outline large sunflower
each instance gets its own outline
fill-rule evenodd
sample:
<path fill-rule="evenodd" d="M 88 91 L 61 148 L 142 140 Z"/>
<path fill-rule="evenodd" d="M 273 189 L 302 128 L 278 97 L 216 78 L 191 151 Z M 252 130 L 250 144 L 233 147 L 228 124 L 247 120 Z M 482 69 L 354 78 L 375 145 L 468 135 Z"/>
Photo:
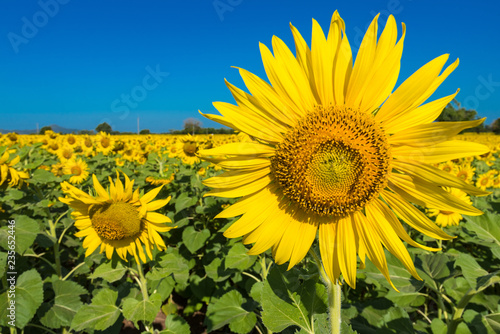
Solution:
<path fill-rule="evenodd" d="M 443 190 L 441 186 L 453 187 L 475 195 L 487 194 L 430 164 L 487 152 L 488 148 L 479 144 L 450 139 L 463 129 L 478 125 L 483 121 L 432 123 L 457 93 L 423 104 L 458 64 L 457 60 L 440 73 L 449 55 L 439 56 L 419 69 L 393 92 L 399 73 L 405 30 L 404 24 L 401 38 L 397 41 L 397 24 L 391 15 L 377 41 L 377 14 L 365 34 L 354 64 L 343 21 L 335 11 L 327 38 L 318 23 L 313 20 L 311 49 L 295 27 L 291 26 L 296 48 L 295 57 L 281 39 L 274 36 L 272 40 L 274 55 L 261 43 L 260 48 L 263 62 L 270 84 L 244 69 L 239 70 L 250 94 L 226 83 L 238 105 L 219 102 L 213 104 L 222 115 L 204 115 L 210 119 L 254 137 L 254 142 L 234 143 L 199 152 L 203 158 L 217 163 L 228 171 L 220 176 L 206 180 L 205 184 L 214 189 L 205 195 L 242 199 L 218 215 L 222 218 L 243 215 L 223 234 L 231 238 L 243 236 L 244 244 L 254 244 L 248 254 L 258 254 L 272 247 L 274 259 L 279 265 L 288 261 L 291 268 L 305 256 L 319 231 L 319 246 L 324 268 L 331 279 L 337 283 L 341 274 L 350 287 L 355 287 L 357 256 L 363 264 L 367 256 L 390 282 L 383 246 L 400 259 L 412 275 L 418 278 L 413 262 L 402 240 L 413 246 L 431 250 L 437 250 L 417 243 L 408 236 L 399 219 L 420 232 L 438 239 L 451 238 L 412 204 L 470 215 L 481 215 L 480 211 Z"/>
<path fill-rule="evenodd" d="M 109 177 L 109 189 L 105 190 L 93 174 L 93 182 L 97 197 L 92 196 L 65 182 L 60 185 L 67 197 L 58 199 L 62 202 L 67 204 L 74 209 L 72 215 L 75 220 L 75 225 L 80 231 L 74 235 L 78 237 L 84 237 L 83 246 L 86 250 L 86 256 L 90 256 L 100 245 L 100 252 L 106 252 L 107 259 L 111 259 L 114 250 L 123 260 L 127 261 L 127 254 L 132 254 L 137 261 L 146 262 L 146 257 L 144 252 L 143 245 L 149 258 L 153 260 L 152 251 L 155 245 L 160 251 L 167 247 L 158 232 L 166 232 L 172 228 L 165 225 L 170 219 L 164 215 L 154 212 L 167 204 L 171 198 L 153 201 L 158 194 L 162 187 L 157 187 L 141 197 L 138 188 L 133 192 L 133 182 L 124 173 L 125 185 L 121 182 L 118 173 L 115 182 Z"/>

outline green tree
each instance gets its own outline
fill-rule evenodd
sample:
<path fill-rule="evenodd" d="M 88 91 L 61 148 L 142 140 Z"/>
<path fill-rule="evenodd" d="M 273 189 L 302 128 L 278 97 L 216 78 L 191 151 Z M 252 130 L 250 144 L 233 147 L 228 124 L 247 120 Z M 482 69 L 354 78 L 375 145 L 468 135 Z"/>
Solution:
<path fill-rule="evenodd" d="M 96 132 L 100 132 L 102 131 L 109 134 L 110 133 L 112 132 L 112 128 L 111 127 L 108 123 L 105 122 L 100 124 L 95 128 Z"/>
<path fill-rule="evenodd" d="M 477 113 L 475 110 L 462 108 L 460 103 L 454 98 L 451 104 L 450 102 L 444 109 L 437 119 L 437 121 L 468 121 L 476 119 Z"/>
<path fill-rule="evenodd" d="M 45 126 L 41 128 L 40 133 L 41 134 L 45 134 L 46 131 L 51 130 L 52 130 L 51 126 Z"/>
<path fill-rule="evenodd" d="M 500 118 L 497 118 L 491 125 L 491 131 L 495 133 L 496 134 L 500 134 Z"/>
<path fill-rule="evenodd" d="M 143 135 L 144 134 L 150 134 L 151 133 L 149 129 L 145 129 L 141 130 L 139 134 Z"/>

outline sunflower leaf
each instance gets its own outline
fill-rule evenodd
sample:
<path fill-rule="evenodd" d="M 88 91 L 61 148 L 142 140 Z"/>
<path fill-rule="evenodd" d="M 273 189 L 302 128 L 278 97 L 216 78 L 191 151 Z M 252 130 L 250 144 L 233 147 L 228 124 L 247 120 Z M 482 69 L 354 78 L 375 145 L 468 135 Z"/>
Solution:
<path fill-rule="evenodd" d="M 252 312 L 256 305 L 252 302 L 248 302 L 237 290 L 231 290 L 220 298 L 210 303 L 207 310 L 207 316 L 204 323 L 207 325 L 207 331 L 210 332 L 228 325 L 232 332 L 244 334 L 250 332 L 255 325 L 257 319 L 256 314 Z"/>
<path fill-rule="evenodd" d="M 467 223 L 465 226 L 468 230 L 475 232 L 479 238 L 483 240 L 485 246 L 491 247 L 494 246 L 500 246 L 500 225 L 494 222 L 500 221 L 500 215 L 494 214 L 487 211 L 482 215 L 478 216 L 465 216 Z"/>
<path fill-rule="evenodd" d="M 188 226 L 184 228 L 182 235 L 183 242 L 184 244 L 191 254 L 193 254 L 201 248 L 202 248 L 210 236 L 210 232 L 207 228 L 200 231 L 195 230 L 194 226 Z"/>
<path fill-rule="evenodd" d="M 252 297 L 261 303 L 263 311 L 262 314 L 262 319 L 266 327 L 273 332 L 280 332 L 290 326 L 297 326 L 309 334 L 314 331 L 313 316 L 316 314 L 323 314 L 326 310 L 326 301 L 327 297 L 324 285 L 317 283 L 317 279 L 310 279 L 300 283 L 297 278 L 297 271 L 294 269 L 286 272 L 286 266 L 274 267 L 271 269 L 266 281 L 256 283 L 252 288 Z"/>
<path fill-rule="evenodd" d="M 71 324 L 71 329 L 77 331 L 81 331 L 85 329 L 104 330 L 110 327 L 116 323 L 121 313 L 120 309 L 115 305 L 118 297 L 118 292 L 108 289 L 101 289 L 93 298 L 91 304 L 83 305 L 76 313 Z"/>
<path fill-rule="evenodd" d="M 187 322 L 181 316 L 171 314 L 166 316 L 165 323 L 165 329 L 160 332 L 160 334 L 171 334 L 188 333 L 190 332 L 190 328 Z"/>
<path fill-rule="evenodd" d="M 477 278 L 487 275 L 489 273 L 483 269 L 471 255 L 463 253 L 460 253 L 455 263 L 455 267 L 457 266 L 461 267 L 463 275 L 471 287 L 475 287 Z"/>
<path fill-rule="evenodd" d="M 41 323 L 47 327 L 56 329 L 62 326 L 70 326 L 73 317 L 83 304 L 80 300 L 79 296 L 88 292 L 84 288 L 75 282 L 56 280 L 52 284 L 55 295 L 54 299 L 48 304 L 44 304 L 48 310 L 40 319 Z"/>
<path fill-rule="evenodd" d="M 14 322 L 16 327 L 23 329 L 33 317 L 43 301 L 43 285 L 41 276 L 36 269 L 32 269 L 19 275 L 15 284 L 15 290 L 13 291 L 10 289 L 0 295 L 0 325 L 6 326 L 12 319 L 7 316 L 13 313 L 7 308 L 12 307 L 12 301 L 14 301 Z M 8 274 L 6 279 L 10 279 L 16 276 Z M 7 281 L 10 285 L 11 281 Z"/>
<path fill-rule="evenodd" d="M 162 297 L 158 294 L 154 294 L 147 300 L 138 300 L 134 298 L 127 298 L 123 300 L 123 314 L 125 318 L 133 322 L 142 321 L 147 324 L 151 324 L 154 320 L 160 309 L 162 302 Z"/>
<path fill-rule="evenodd" d="M 7 226 L 3 226 L 0 230 L 0 247 L 9 250 L 8 245 L 14 241 L 15 249 L 18 254 L 22 254 L 31 247 L 36 238 L 40 228 L 37 222 L 29 217 L 24 215 L 16 215 L 11 219 L 15 221 L 13 230 L 8 228 Z"/>
<path fill-rule="evenodd" d="M 255 263 L 257 256 L 247 254 L 248 249 L 241 243 L 235 243 L 231 248 L 225 258 L 225 266 L 228 268 L 232 268 L 240 270 L 245 270 L 251 267 Z"/>
<path fill-rule="evenodd" d="M 104 263 L 97 267 L 93 273 L 88 277 L 91 279 L 102 278 L 106 281 L 111 283 L 121 279 L 128 269 L 124 267 L 120 261 L 112 262 L 114 261 L 105 261 Z"/>

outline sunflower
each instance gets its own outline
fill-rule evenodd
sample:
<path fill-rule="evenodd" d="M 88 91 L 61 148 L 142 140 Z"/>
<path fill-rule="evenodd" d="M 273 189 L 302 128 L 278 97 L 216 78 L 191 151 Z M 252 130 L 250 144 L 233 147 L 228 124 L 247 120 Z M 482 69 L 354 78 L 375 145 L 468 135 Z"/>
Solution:
<path fill-rule="evenodd" d="M 102 151 L 103 155 L 108 155 L 113 150 L 114 146 L 114 139 L 108 134 L 102 131 L 97 135 L 97 140 L 96 151 L 101 153 Z"/>
<path fill-rule="evenodd" d="M 72 215 L 75 220 L 75 225 L 80 231 L 75 234 L 76 237 L 84 237 L 83 246 L 86 250 L 85 256 L 90 256 L 100 245 L 100 253 L 105 252 L 108 259 L 112 257 L 114 250 L 123 260 L 127 261 L 127 254 L 133 255 L 136 261 L 146 262 L 146 257 L 143 246 L 149 259 L 153 259 L 152 250 L 155 246 L 161 251 L 167 247 L 158 232 L 166 232 L 172 228 L 165 225 L 170 219 L 164 215 L 154 212 L 167 204 L 171 198 L 153 201 L 158 194 L 162 187 L 157 187 L 141 197 L 138 188 L 133 192 L 133 182 L 124 173 L 125 185 L 121 182 L 118 172 L 115 182 L 109 177 L 109 189 L 105 190 L 94 175 L 92 175 L 94 187 L 97 197 L 88 194 L 71 185 L 67 182 L 63 182 L 61 186 L 67 197 L 58 199 L 74 209 Z"/>
<path fill-rule="evenodd" d="M 177 144 L 177 154 L 185 164 L 191 165 L 201 162 L 197 154 L 200 148 L 200 144 L 198 138 L 188 134 L 180 139 L 180 140 Z"/>
<path fill-rule="evenodd" d="M 343 21 L 335 11 L 326 38 L 318 23 L 313 20 L 311 49 L 295 27 L 291 26 L 296 48 L 295 57 L 282 40 L 274 36 L 272 40 L 274 54 L 264 45 L 260 45 L 264 68 L 271 84 L 243 69 L 238 69 L 250 94 L 226 82 L 238 105 L 215 101 L 214 106 L 222 115 L 204 115 L 208 118 L 251 136 L 254 142 L 232 143 L 198 153 L 206 160 L 216 163 L 228 171 L 203 183 L 213 189 L 205 195 L 241 199 L 216 216 L 222 218 L 242 216 L 225 231 L 224 235 L 231 238 L 242 237 L 245 244 L 254 244 L 248 254 L 259 254 L 270 248 L 277 264 L 289 262 L 289 269 L 303 259 L 319 232 L 319 246 L 325 272 L 337 284 L 341 274 L 350 287 L 355 287 L 358 255 L 362 266 L 367 256 L 391 283 L 383 247 L 398 257 L 413 276 L 419 278 L 412 260 L 401 239 L 413 246 L 429 250 L 440 250 L 420 245 L 410 238 L 398 219 L 428 236 L 439 239 L 451 238 L 412 204 L 479 216 L 482 212 L 443 190 L 440 186 L 450 186 L 479 196 L 486 193 L 431 165 L 439 162 L 489 152 L 485 145 L 451 139 L 463 129 L 479 125 L 483 120 L 463 122 L 433 122 L 456 93 L 422 105 L 458 64 L 457 60 L 440 73 L 449 56 L 445 54 L 424 65 L 392 92 L 398 77 L 405 33 L 404 24 L 401 38 L 397 42 L 397 27 L 394 17 L 390 15 L 381 36 L 377 41 L 378 14 L 372 21 L 364 37 L 354 64 Z"/>
<path fill-rule="evenodd" d="M 68 175 L 72 175 L 69 180 L 70 183 L 76 184 L 80 184 L 88 178 L 89 174 L 89 169 L 87 163 L 81 159 L 70 159 L 63 164 L 63 174 Z"/>
<path fill-rule="evenodd" d="M 10 160 L 10 153 L 16 152 L 13 150 L 5 150 L 0 157 L 0 185 L 1 187 L 4 183 L 11 187 L 18 185 L 20 187 L 29 176 L 28 172 L 24 171 L 20 171 L 13 167 L 20 161 L 20 156 L 18 155 Z"/>
<path fill-rule="evenodd" d="M 470 184 L 471 183 L 476 169 L 473 167 L 468 163 L 464 163 L 458 167 L 458 169 L 455 174 L 458 178 Z"/>
<path fill-rule="evenodd" d="M 442 227 L 445 227 L 453 225 L 458 225 L 460 221 L 463 218 L 462 215 L 456 212 L 436 209 L 432 208 L 427 209 L 427 214 L 431 217 L 436 217 L 436 224 Z M 472 203 L 469 197 L 466 193 L 458 189 L 454 188 L 444 187 L 444 189 L 452 195 L 458 198 L 464 202 L 469 204 L 473 204 Z"/>

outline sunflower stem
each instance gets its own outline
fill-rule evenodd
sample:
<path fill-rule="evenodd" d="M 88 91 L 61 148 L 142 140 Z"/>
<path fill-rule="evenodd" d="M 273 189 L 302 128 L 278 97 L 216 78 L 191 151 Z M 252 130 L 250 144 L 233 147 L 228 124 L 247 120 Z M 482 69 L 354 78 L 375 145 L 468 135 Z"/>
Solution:
<path fill-rule="evenodd" d="M 145 278 L 142 265 L 140 261 L 141 260 L 137 261 L 137 266 L 138 270 L 137 270 L 139 277 L 138 284 L 139 282 L 140 289 L 142 293 L 144 301 L 148 301 L 149 297 L 147 289 L 147 281 Z M 145 326 L 146 331 L 153 333 L 154 328 L 144 323 L 144 328 Z"/>
<path fill-rule="evenodd" d="M 334 284 L 330 279 L 326 273 L 319 257 L 313 248 L 311 247 L 309 251 L 315 261 L 319 271 L 322 279 L 327 287 L 328 295 L 328 310 L 330 325 L 330 333 L 335 334 L 341 333 L 340 329 L 341 321 L 341 296 L 342 292 L 341 289 L 340 284 Z"/>

